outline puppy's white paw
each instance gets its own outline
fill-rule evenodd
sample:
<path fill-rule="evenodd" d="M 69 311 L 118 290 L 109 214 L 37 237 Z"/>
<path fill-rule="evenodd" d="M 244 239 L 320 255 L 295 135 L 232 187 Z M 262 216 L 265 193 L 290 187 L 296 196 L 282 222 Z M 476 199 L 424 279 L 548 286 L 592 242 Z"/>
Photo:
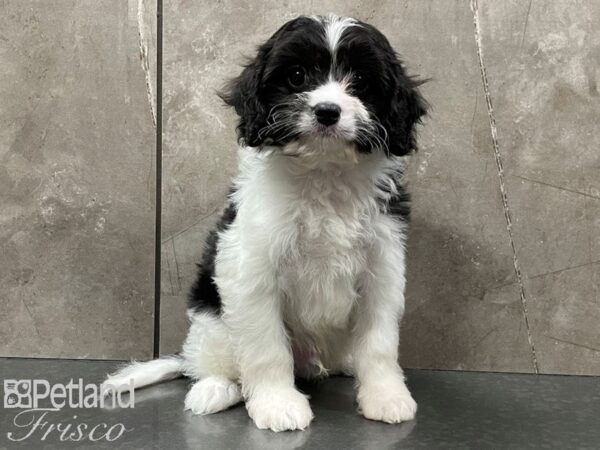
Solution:
<path fill-rule="evenodd" d="M 362 415 L 368 419 L 390 423 L 398 423 L 414 419 L 417 409 L 417 404 L 404 384 L 392 387 L 372 386 L 360 387 L 358 396 L 359 410 Z"/>
<path fill-rule="evenodd" d="M 185 401 L 185 410 L 191 410 L 192 413 L 202 415 L 215 413 L 226 409 L 234 405 L 242 400 L 240 389 L 238 385 L 229 379 L 222 377 L 208 377 L 195 383 L 186 396 Z"/>
<path fill-rule="evenodd" d="M 246 405 L 250 416 L 253 420 L 258 428 L 263 429 L 269 429 L 276 432 L 290 430 L 304 430 L 310 423 L 314 417 L 307 398 L 297 390 L 292 388 L 282 389 L 274 388 L 276 389 L 265 389 L 256 393 L 247 401 Z"/>

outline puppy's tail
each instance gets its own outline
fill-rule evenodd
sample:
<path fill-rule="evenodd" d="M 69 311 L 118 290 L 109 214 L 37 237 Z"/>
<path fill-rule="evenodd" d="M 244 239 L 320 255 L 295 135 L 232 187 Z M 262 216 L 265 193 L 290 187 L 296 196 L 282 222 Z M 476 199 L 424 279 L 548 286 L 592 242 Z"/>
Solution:
<path fill-rule="evenodd" d="M 144 362 L 133 361 L 120 368 L 115 372 L 108 375 L 101 388 L 102 392 L 107 392 L 112 389 L 117 391 L 128 390 L 131 386 L 135 389 L 177 378 L 183 375 L 184 361 L 183 357 L 179 354 L 175 354 L 157 359 Z"/>

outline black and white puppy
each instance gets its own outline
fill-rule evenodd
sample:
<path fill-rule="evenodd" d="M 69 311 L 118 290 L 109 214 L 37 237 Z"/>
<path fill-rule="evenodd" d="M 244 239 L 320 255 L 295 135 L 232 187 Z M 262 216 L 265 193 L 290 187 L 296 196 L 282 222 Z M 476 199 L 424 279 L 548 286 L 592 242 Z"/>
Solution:
<path fill-rule="evenodd" d="M 258 427 L 276 431 L 305 429 L 314 417 L 306 396 L 295 388 L 295 376 L 309 377 L 340 373 L 352 374 L 357 378 L 359 411 L 367 418 L 392 423 L 413 419 L 417 406 L 407 388 L 398 361 L 399 324 L 404 308 L 405 266 L 404 248 L 408 217 L 408 197 L 402 185 L 403 156 L 415 149 L 415 126 L 425 113 L 425 103 L 416 88 L 419 83 L 405 74 L 405 70 L 386 38 L 375 27 L 357 20 L 330 15 L 325 17 L 300 17 L 285 24 L 259 48 L 256 57 L 246 65 L 242 73 L 230 83 L 221 98 L 239 114 L 240 165 L 227 208 L 216 231 L 210 235 L 197 280 L 191 292 L 188 314 L 192 324 L 181 354 L 144 363 L 133 363 L 108 378 L 107 383 L 143 386 L 184 374 L 196 380 L 185 400 L 185 407 L 198 415 L 218 412 L 244 400 L 249 414 Z"/>

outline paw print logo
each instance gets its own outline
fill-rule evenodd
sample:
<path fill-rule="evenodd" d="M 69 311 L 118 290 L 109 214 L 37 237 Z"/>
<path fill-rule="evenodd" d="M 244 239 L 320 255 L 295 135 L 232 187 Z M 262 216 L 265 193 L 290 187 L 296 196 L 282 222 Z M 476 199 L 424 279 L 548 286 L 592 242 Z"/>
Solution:
<path fill-rule="evenodd" d="M 4 380 L 4 408 L 30 408 L 32 403 L 31 392 L 31 384 L 30 380 Z"/>

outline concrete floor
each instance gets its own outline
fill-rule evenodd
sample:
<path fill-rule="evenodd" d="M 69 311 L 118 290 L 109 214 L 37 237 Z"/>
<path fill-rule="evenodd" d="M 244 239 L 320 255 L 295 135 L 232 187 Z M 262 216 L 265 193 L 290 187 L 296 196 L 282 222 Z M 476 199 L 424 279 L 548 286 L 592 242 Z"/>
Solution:
<path fill-rule="evenodd" d="M 389 425 L 367 421 L 357 414 L 351 378 L 334 378 L 315 384 L 302 384 L 301 389 L 310 394 L 315 419 L 309 430 L 302 432 L 273 433 L 256 429 L 241 406 L 216 415 L 201 417 L 183 411 L 183 401 L 188 385 L 188 380 L 180 379 L 138 391 L 135 395 L 135 407 L 131 409 L 64 409 L 49 412 L 40 420 L 41 411 L 33 421 L 31 415 L 14 418 L 22 409 L 2 408 L 1 414 L 0 448 L 116 448 L 139 449 L 191 448 L 210 449 L 292 449 L 299 448 L 350 449 L 434 448 L 511 449 L 531 448 L 542 449 L 596 449 L 600 447 L 600 430 L 597 425 L 600 414 L 600 378 L 415 370 L 407 370 L 408 383 L 419 405 L 417 420 L 398 425 Z M 98 382 L 119 363 L 103 361 L 0 359 L 0 368 L 4 379 L 45 379 L 52 383 L 68 383 L 70 379 L 82 379 L 85 384 Z M 128 430 L 114 442 L 100 441 L 60 442 L 60 431 L 52 430 L 42 442 L 43 435 L 52 424 L 63 430 L 70 422 L 73 431 L 78 424 L 86 424 L 89 430 L 98 425 L 95 437 L 101 436 L 109 427 L 121 424 Z M 10 441 L 8 435 L 18 440 L 31 432 L 30 436 L 18 443 Z M 37 419 L 39 424 L 35 431 L 31 431 Z M 113 437 L 120 430 L 115 427 Z"/>

